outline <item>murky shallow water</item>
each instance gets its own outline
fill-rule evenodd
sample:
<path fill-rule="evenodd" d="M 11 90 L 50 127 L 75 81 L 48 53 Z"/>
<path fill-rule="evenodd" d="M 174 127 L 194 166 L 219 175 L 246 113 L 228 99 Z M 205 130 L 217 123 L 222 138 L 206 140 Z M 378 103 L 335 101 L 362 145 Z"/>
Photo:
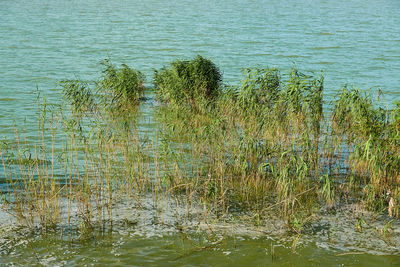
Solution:
<path fill-rule="evenodd" d="M 398 266 L 400 262 L 399 257 L 387 255 L 375 256 L 363 254 L 344 254 L 339 251 L 322 249 L 313 244 L 305 246 L 300 245 L 293 254 L 290 245 L 263 237 L 252 238 L 247 236 L 225 237 L 217 241 L 215 245 L 202 241 L 202 236 L 187 238 L 183 233 L 170 236 L 148 238 L 135 235 L 121 235 L 117 233 L 109 233 L 102 236 L 97 236 L 90 240 L 80 242 L 76 241 L 72 242 L 54 240 L 50 237 L 44 238 L 32 238 L 13 245 L 14 249 L 7 255 L 3 254 L 0 263 L 36 265 L 69 266 L 73 265 L 86 266 L 146 266 L 151 265 L 172 266 L 268 266 L 272 264 L 279 266 L 319 266 L 323 265 L 334 266 Z M 43 248 L 51 246 L 51 250 L 44 253 Z"/>
<path fill-rule="evenodd" d="M 324 70 L 326 79 L 326 93 L 328 101 L 345 82 L 365 88 L 381 88 L 390 100 L 399 99 L 400 83 L 400 2 L 396 0 L 375 0 L 325 1 L 321 0 L 291 1 L 260 0 L 252 1 L 233 0 L 216 3 L 212 1 L 135 1 L 121 0 L 104 2 L 96 0 L 83 1 L 16 1 L 2 0 L 0 11 L 0 135 L 12 140 L 14 123 L 19 127 L 26 126 L 28 139 L 36 137 L 37 111 L 35 102 L 37 85 L 51 103 L 57 103 L 61 95 L 55 84 L 60 80 L 68 78 L 93 79 L 98 77 L 100 60 L 109 57 L 116 63 L 123 62 L 144 72 L 150 85 L 152 71 L 175 59 L 191 57 L 199 53 L 211 58 L 220 66 L 228 83 L 236 84 L 241 75 L 241 68 L 255 66 L 276 66 L 286 70 L 295 62 L 299 68 L 308 71 Z M 156 231 L 150 224 L 146 235 L 135 227 L 122 232 L 118 230 L 82 241 L 60 240 L 59 236 L 15 236 L 10 240 L 1 240 L 0 264 L 32 265 L 41 263 L 51 265 L 90 264 L 141 265 L 233 265 L 267 265 L 271 263 L 282 265 L 399 265 L 398 221 L 393 223 L 392 237 L 386 240 L 379 232 L 383 225 L 367 227 L 363 234 L 357 234 L 352 220 L 344 221 L 345 215 L 329 219 L 332 239 L 336 243 L 331 243 L 323 229 L 317 234 L 302 238 L 294 254 L 291 249 L 292 241 L 284 241 L 280 235 L 243 233 L 238 225 L 218 239 L 220 243 L 201 249 L 209 243 L 209 233 L 192 233 L 188 236 L 173 229 L 162 227 Z M 152 134 L 151 121 L 142 132 Z M 6 214 L 1 213 L 2 221 L 7 220 Z M 346 226 L 334 222 L 346 221 Z M 271 256 L 271 245 L 275 252 Z M 353 252 L 357 254 L 340 255 Z"/>
<path fill-rule="evenodd" d="M 78 218 L 73 219 L 69 228 L 64 220 L 65 228 L 43 233 L 38 229 L 19 228 L 12 217 L 0 212 L 0 265 L 19 266 L 27 265 L 66 266 L 76 265 L 81 266 L 102 266 L 106 265 L 119 266 L 168 265 L 203 266 L 268 266 L 272 264 L 280 266 L 319 266 L 323 264 L 330 266 L 398 266 L 400 262 L 399 248 L 400 240 L 400 222 L 396 220 L 388 221 L 385 215 L 377 216 L 372 213 L 364 211 L 356 205 L 344 206 L 334 212 L 317 215 L 306 224 L 303 234 L 288 233 L 284 222 L 272 215 L 259 224 L 245 214 L 231 215 L 223 220 L 203 211 L 201 205 L 192 205 L 188 215 L 184 200 L 180 202 L 172 199 L 158 201 L 158 207 L 154 206 L 154 200 L 151 195 L 147 197 L 135 198 L 125 197 L 116 199 L 113 209 L 113 227 L 105 224 L 104 228 L 96 227 L 94 231 L 84 231 L 79 228 Z M 363 221 L 360 227 L 356 227 L 362 217 Z"/>
<path fill-rule="evenodd" d="M 153 201 L 149 198 L 140 200 L 140 205 L 132 199 L 124 199 L 116 202 L 113 227 L 95 231 L 73 233 L 65 231 L 54 234 L 50 232 L 43 235 L 39 232 L 15 227 L 6 229 L 4 217 L 2 221 L 3 227 L 0 232 L 0 264 L 13 266 L 28 265 L 71 266 L 102 266 L 106 265 L 119 266 L 136 266 L 151 265 L 174 266 L 178 265 L 193 266 L 268 266 L 272 264 L 280 266 L 318 266 L 322 265 L 335 266 L 398 266 L 400 259 L 398 252 L 400 240 L 400 224 L 396 221 L 392 222 L 389 235 L 384 235 L 381 231 L 384 226 L 380 220 L 372 220 L 373 214 L 354 211 L 351 206 L 316 220 L 304 235 L 288 234 L 280 221 L 272 218 L 266 226 L 260 227 L 248 222 L 244 223 L 236 218 L 228 218 L 223 222 L 214 223 L 212 217 L 202 222 L 197 218 L 185 219 L 185 208 L 181 206 L 177 209 L 175 205 L 161 213 L 157 213 L 152 205 Z M 357 216 L 365 218 L 368 223 L 361 231 L 356 228 Z M 202 210 L 194 208 L 200 218 Z"/>

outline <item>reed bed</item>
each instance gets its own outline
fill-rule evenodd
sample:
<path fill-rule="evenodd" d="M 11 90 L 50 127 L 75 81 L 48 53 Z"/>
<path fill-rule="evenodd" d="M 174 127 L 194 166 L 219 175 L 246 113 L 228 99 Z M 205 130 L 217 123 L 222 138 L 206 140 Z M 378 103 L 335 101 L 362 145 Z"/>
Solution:
<path fill-rule="evenodd" d="M 38 127 L 38 141 L 30 144 L 16 131 L 16 142 L 3 142 L 0 153 L 7 188 L 2 197 L 2 209 L 14 215 L 24 225 L 46 229 L 74 224 L 85 230 L 112 225 L 114 204 L 119 195 L 130 195 L 139 203 L 142 197 L 151 195 L 156 209 L 163 213 L 163 203 L 174 201 L 185 204 L 187 218 L 191 217 L 191 208 L 196 205 L 204 207 L 203 221 L 211 213 L 223 220 L 233 215 L 247 213 L 254 224 L 267 224 L 270 214 L 278 215 L 292 232 L 301 233 L 312 218 L 322 210 L 331 212 L 347 203 L 358 203 L 366 209 L 392 217 L 399 217 L 400 145 L 400 103 L 395 103 L 393 109 L 381 109 L 371 96 L 360 90 L 343 88 L 331 103 L 323 103 L 324 77 L 304 74 L 295 68 L 285 75 L 276 69 L 244 69 L 244 79 L 236 86 L 223 85 L 221 72 L 211 60 L 199 56 L 192 60 L 176 61 L 154 73 L 154 91 L 160 104 L 154 108 L 157 127 L 153 129 L 156 134 L 149 136 L 140 131 L 140 111 L 141 97 L 145 92 L 144 77 L 140 72 L 124 65 L 118 68 L 106 60 L 103 73 L 98 82 L 70 80 L 60 82 L 66 107 L 54 109 L 42 102 Z M 327 105 L 333 108 L 329 114 L 322 109 Z"/>

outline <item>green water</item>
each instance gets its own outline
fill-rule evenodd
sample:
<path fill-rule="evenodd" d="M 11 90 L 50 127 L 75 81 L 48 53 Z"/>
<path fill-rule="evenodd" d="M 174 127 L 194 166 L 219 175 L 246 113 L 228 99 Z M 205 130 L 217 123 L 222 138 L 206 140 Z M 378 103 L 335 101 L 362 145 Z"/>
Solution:
<path fill-rule="evenodd" d="M 186 1 L 162 1 L 158 0 L 138 1 L 119 0 L 111 1 L 77 1 L 45 0 L 18 1 L 0 0 L 0 137 L 13 138 L 13 125 L 26 127 L 27 139 L 35 139 L 37 122 L 36 86 L 50 103 L 58 103 L 61 95 L 57 82 L 68 78 L 96 79 L 100 70 L 99 61 L 109 57 L 115 63 L 125 63 L 144 72 L 150 85 L 152 71 L 178 58 L 190 58 L 199 53 L 211 59 L 222 69 L 226 83 L 236 84 L 241 76 L 241 67 L 274 66 L 287 70 L 295 62 L 300 69 L 307 71 L 324 71 L 326 79 L 326 94 L 328 101 L 346 82 L 363 88 L 382 89 L 387 100 L 400 99 L 400 2 L 396 0 L 322 0 L 286 1 L 270 0 Z M 291 242 L 273 240 L 270 235 L 262 234 L 255 237 L 236 235 L 223 236 L 216 245 L 200 249 L 208 244 L 207 234 L 192 234 L 188 237 L 176 232 L 140 235 L 117 232 L 79 241 L 60 241 L 59 237 L 26 236 L 0 240 L 0 264 L 5 265 L 92 265 L 201 265 L 289 265 L 391 265 L 395 266 L 400 264 L 398 243 L 377 242 L 370 246 L 364 245 L 370 241 L 362 238 L 348 243 L 342 240 L 339 247 L 331 245 L 321 236 L 300 244 L 292 254 Z M 142 131 L 152 133 L 151 123 Z M 144 114 L 152 114 L 144 104 Z M 275 250 L 272 257 L 271 246 Z"/>
<path fill-rule="evenodd" d="M 204 242 L 200 236 L 189 239 L 184 235 L 180 234 L 172 236 L 145 238 L 138 236 L 122 235 L 114 233 L 100 236 L 82 242 L 62 242 L 51 237 L 43 238 L 33 238 L 15 245 L 15 248 L 7 250 L 8 255 L 2 255 L 1 263 L 36 265 L 67 266 L 75 265 L 80 266 L 171 266 L 299 266 L 398 266 L 400 262 L 400 257 L 385 255 L 368 255 L 363 253 L 347 254 L 336 251 L 318 248 L 313 243 L 306 246 L 300 245 L 293 254 L 290 245 L 264 237 L 252 238 L 239 236 L 221 238 L 214 244 Z"/>

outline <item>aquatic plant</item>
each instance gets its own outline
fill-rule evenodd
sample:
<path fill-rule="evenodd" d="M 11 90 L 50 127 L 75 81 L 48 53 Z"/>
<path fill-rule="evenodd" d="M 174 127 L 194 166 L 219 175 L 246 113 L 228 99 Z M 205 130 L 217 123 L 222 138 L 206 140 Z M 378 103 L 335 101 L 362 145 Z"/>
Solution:
<path fill-rule="evenodd" d="M 97 92 L 101 95 L 102 103 L 110 109 L 113 110 L 125 109 L 131 106 L 137 105 L 140 97 L 145 89 L 144 84 L 144 76 L 141 72 L 131 68 L 127 64 L 122 64 L 120 68 L 118 68 L 109 61 L 111 60 L 104 60 L 103 64 L 105 68 L 103 72 L 103 76 L 97 84 Z"/>
<path fill-rule="evenodd" d="M 63 95 L 66 102 L 71 105 L 72 112 L 75 114 L 83 114 L 92 111 L 96 102 L 92 91 L 87 83 L 79 80 L 66 80 L 61 82 Z"/>
<path fill-rule="evenodd" d="M 400 155 L 398 147 L 398 105 L 391 111 L 383 109 L 379 107 L 374 107 L 371 96 L 364 93 L 357 89 L 351 90 L 344 88 L 335 104 L 332 120 L 333 133 L 343 139 L 347 145 L 348 161 L 354 172 L 359 174 L 363 179 L 364 188 L 363 193 L 366 206 L 371 209 L 381 211 L 388 207 L 390 201 L 392 196 L 392 191 L 395 192 L 400 181 Z M 390 211 L 393 212 L 394 205 Z M 397 193 L 395 197 L 398 198 Z"/>
<path fill-rule="evenodd" d="M 376 106 L 369 95 L 360 90 L 344 88 L 335 98 L 331 116 L 324 116 L 323 105 L 324 76 L 304 75 L 295 68 L 283 75 L 276 69 L 245 69 L 243 80 L 236 86 L 223 86 L 218 68 L 210 61 L 199 56 L 191 61 L 177 61 L 155 73 L 156 92 L 163 104 L 154 107 L 158 120 L 152 134 L 141 129 L 135 108 L 144 89 L 141 73 L 123 65 L 120 69 L 108 63 L 102 77 L 91 90 L 90 83 L 76 80 L 62 82 L 64 98 L 71 108 L 70 112 L 63 110 L 53 111 L 43 104 L 39 113 L 39 141 L 33 144 L 24 141 L 3 145 L 0 152 L 4 170 L 9 186 L 9 192 L 2 206 L 30 225 L 39 224 L 45 228 L 59 225 L 65 212 L 68 222 L 75 220 L 79 222 L 79 232 L 113 223 L 114 206 L 120 196 L 132 195 L 139 204 L 143 196 L 151 195 L 154 208 L 162 214 L 167 201 L 186 206 L 185 219 L 192 217 L 191 206 L 201 203 L 205 212 L 198 217 L 206 221 L 211 213 L 222 219 L 243 212 L 249 215 L 249 223 L 260 225 L 267 223 L 267 217 L 278 215 L 293 233 L 300 236 L 321 208 L 329 212 L 350 200 L 355 201 L 369 209 L 399 218 L 400 185 L 400 103 L 396 104 L 391 111 Z"/>
<path fill-rule="evenodd" d="M 184 61 L 179 60 L 171 63 L 169 68 L 165 67 L 159 70 L 156 70 L 154 74 L 154 85 L 158 95 L 161 100 L 167 102 L 180 105 L 187 105 L 194 109 L 198 109 L 219 95 L 222 79 L 222 75 L 219 69 L 212 61 L 201 56 L 197 56 L 196 59 Z"/>
<path fill-rule="evenodd" d="M 237 100 L 240 107 L 244 110 L 251 110 L 255 112 L 262 110 L 263 109 L 259 107 L 265 105 L 271 110 L 279 97 L 281 81 L 280 82 L 279 71 L 276 69 L 248 69 L 250 68 L 244 70 L 244 74 L 247 76 L 241 81 L 240 87 L 236 88 L 237 96 Z"/>

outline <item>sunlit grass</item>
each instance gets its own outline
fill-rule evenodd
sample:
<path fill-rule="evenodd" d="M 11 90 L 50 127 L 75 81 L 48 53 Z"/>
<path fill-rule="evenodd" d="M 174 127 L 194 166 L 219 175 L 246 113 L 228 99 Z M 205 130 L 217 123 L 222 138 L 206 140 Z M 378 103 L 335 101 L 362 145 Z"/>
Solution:
<path fill-rule="evenodd" d="M 0 154 L 9 189 L 2 206 L 28 226 L 57 227 L 66 213 L 68 224 L 75 217 L 83 228 L 88 229 L 108 223 L 112 224 L 115 198 L 119 195 L 133 195 L 137 199 L 150 194 L 154 200 L 154 206 L 162 210 L 162 203 L 178 197 L 183 198 L 189 215 L 193 203 L 201 203 L 210 212 L 222 218 L 237 212 L 250 212 L 259 225 L 270 214 L 278 215 L 285 221 L 288 228 L 299 234 L 307 222 L 323 208 L 329 212 L 344 204 L 350 196 L 366 208 L 399 218 L 400 146 L 400 103 L 392 111 L 377 107 L 369 95 L 357 89 L 344 88 L 334 99 L 332 116 L 324 116 L 323 76 L 306 75 L 294 68 L 284 75 L 278 69 L 245 69 L 243 78 L 235 88 L 222 85 L 222 73 L 212 61 L 199 56 L 192 60 L 174 62 L 154 73 L 155 89 L 160 105 L 155 107 L 157 123 L 155 138 L 144 136 L 138 129 L 138 110 L 144 90 L 142 73 L 123 64 L 120 69 L 106 61 L 105 69 L 98 82 L 67 81 L 61 82 L 67 109 L 52 111 L 42 105 L 39 120 L 39 141 L 29 145 L 18 137 L 16 144 L 3 143 Z"/>

